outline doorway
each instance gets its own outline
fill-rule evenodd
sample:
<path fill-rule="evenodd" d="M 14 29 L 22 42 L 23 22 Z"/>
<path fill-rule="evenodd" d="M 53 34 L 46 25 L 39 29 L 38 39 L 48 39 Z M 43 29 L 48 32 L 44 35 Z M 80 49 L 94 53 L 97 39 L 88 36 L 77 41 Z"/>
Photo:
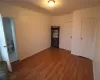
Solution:
<path fill-rule="evenodd" d="M 51 29 L 51 47 L 54 47 L 59 48 L 59 26 L 52 26 Z"/>
<path fill-rule="evenodd" d="M 3 20 L 2 18 L 3 22 L 4 30 L 6 41 L 8 51 L 8 55 L 9 57 L 10 63 L 17 61 L 18 61 L 18 54 L 17 50 L 16 39 L 15 30 L 14 23 L 12 18 L 4 17 L 3 16 Z"/>

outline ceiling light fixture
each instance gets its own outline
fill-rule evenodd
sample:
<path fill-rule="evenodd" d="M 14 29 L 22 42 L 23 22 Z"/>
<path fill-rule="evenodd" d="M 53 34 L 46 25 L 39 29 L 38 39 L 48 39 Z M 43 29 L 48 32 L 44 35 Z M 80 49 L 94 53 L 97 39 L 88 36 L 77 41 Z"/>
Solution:
<path fill-rule="evenodd" d="M 54 0 L 49 0 L 48 3 L 51 7 L 54 6 L 55 2 Z"/>

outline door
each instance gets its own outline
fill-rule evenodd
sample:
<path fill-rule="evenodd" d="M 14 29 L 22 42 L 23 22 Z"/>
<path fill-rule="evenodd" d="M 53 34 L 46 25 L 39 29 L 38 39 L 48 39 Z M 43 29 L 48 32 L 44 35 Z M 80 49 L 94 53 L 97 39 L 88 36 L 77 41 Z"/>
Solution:
<path fill-rule="evenodd" d="M 64 23 L 64 26 L 63 24 L 60 30 L 60 48 L 61 48 L 71 51 L 71 47 L 72 39 L 72 21 L 67 21 L 69 22 Z"/>
<path fill-rule="evenodd" d="M 9 71 L 13 71 L 12 70 L 9 58 L 7 45 L 5 35 L 3 24 L 1 14 L 0 16 L 0 44 L 1 52 L 2 60 L 7 62 L 7 64 Z"/>
<path fill-rule="evenodd" d="M 9 56 L 10 62 L 11 63 L 17 61 L 18 61 L 18 56 L 16 44 L 16 40 L 15 29 L 14 24 L 12 18 L 7 17 L 3 17 L 3 24 L 5 33 L 6 41 L 8 49 Z"/>
<path fill-rule="evenodd" d="M 92 59 L 93 57 L 93 49 L 94 35 L 95 21 L 95 19 L 91 18 L 87 19 L 83 19 L 82 22 L 81 35 L 81 53 L 80 51 L 81 55 L 81 56 Z"/>

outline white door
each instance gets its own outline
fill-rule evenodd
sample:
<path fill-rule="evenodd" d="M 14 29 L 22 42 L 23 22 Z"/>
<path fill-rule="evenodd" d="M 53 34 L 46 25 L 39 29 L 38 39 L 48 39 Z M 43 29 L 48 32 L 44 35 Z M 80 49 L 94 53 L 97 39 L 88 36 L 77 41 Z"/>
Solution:
<path fill-rule="evenodd" d="M 0 16 L 0 44 L 1 52 L 2 60 L 7 62 L 7 64 L 9 71 L 13 71 L 12 70 L 9 58 L 7 47 L 5 36 L 3 24 L 1 14 Z"/>
<path fill-rule="evenodd" d="M 71 51 L 71 47 L 72 39 L 72 22 L 70 21 L 65 23 L 63 23 L 65 24 L 61 26 L 60 31 L 60 48 L 65 49 Z"/>
<path fill-rule="evenodd" d="M 3 17 L 3 24 L 6 38 L 6 42 L 8 46 L 8 51 L 9 55 L 10 63 L 17 61 L 18 61 L 18 57 L 16 44 L 16 40 L 15 29 L 14 24 L 12 19 L 7 17 Z"/>
<path fill-rule="evenodd" d="M 95 21 L 95 19 L 91 18 L 87 19 L 83 19 L 82 22 L 81 35 L 80 39 L 81 37 L 81 53 L 80 51 L 81 55 L 81 56 L 92 59 L 93 57 L 93 49 L 94 35 Z"/>

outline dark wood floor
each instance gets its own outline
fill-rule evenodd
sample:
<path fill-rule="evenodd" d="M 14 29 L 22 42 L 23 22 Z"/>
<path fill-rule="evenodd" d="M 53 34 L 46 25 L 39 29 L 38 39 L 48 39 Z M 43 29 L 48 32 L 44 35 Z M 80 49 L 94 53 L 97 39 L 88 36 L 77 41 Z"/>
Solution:
<path fill-rule="evenodd" d="M 71 52 L 64 50 L 55 48 L 52 48 L 48 49 L 37 54 L 22 61 L 18 62 L 12 64 L 13 70 L 13 72 L 11 78 L 13 80 L 93 80 L 92 61 L 88 59 L 83 58 L 75 56 L 71 54 L 69 53 Z"/>

